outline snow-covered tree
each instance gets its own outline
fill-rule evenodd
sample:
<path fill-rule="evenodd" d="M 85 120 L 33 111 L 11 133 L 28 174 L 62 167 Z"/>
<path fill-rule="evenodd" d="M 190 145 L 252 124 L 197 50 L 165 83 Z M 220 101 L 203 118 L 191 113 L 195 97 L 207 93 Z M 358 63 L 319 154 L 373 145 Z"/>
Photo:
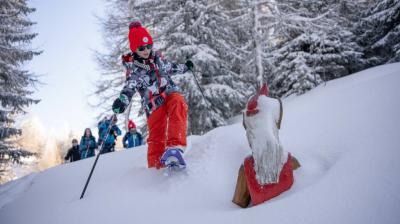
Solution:
<path fill-rule="evenodd" d="M 317 32 L 313 33 L 304 33 L 293 39 L 287 42 L 281 47 L 269 55 L 274 63 L 270 78 L 271 87 L 271 91 L 274 95 L 283 97 L 295 94 L 301 94 L 317 86 L 325 81 L 344 76 L 349 74 L 351 69 L 347 68 L 354 63 L 358 63 L 358 59 L 361 57 L 361 53 L 356 51 L 348 45 L 344 44 L 340 41 L 340 36 L 330 36 L 323 32 Z"/>
<path fill-rule="evenodd" d="M 240 55 L 240 66 L 241 79 L 250 84 L 250 90 L 253 92 L 260 87 L 262 83 L 266 81 L 269 65 L 269 61 L 267 60 L 266 53 L 270 51 L 276 40 L 273 32 L 277 29 L 276 24 L 278 20 L 275 1 L 267 1 L 257 0 L 253 1 L 245 0 L 237 0 L 232 8 L 228 12 L 230 16 L 230 20 L 229 25 L 233 27 L 240 42 L 238 44 L 239 48 L 235 51 Z"/>
<path fill-rule="evenodd" d="M 277 96 L 288 96 L 292 94 L 301 94 L 319 85 L 321 82 L 340 77 L 350 74 L 355 66 L 361 63 L 362 54 L 361 49 L 355 42 L 354 36 L 350 29 L 344 26 L 338 12 L 341 4 L 335 1 L 310 1 L 281 0 L 276 5 L 274 13 L 275 27 L 273 35 L 278 41 L 273 50 L 268 53 L 267 57 L 270 62 L 271 67 L 270 74 L 268 74 L 268 81 L 271 85 L 271 94 Z"/>
<path fill-rule="evenodd" d="M 29 20 L 28 15 L 35 10 L 27 6 L 26 0 L 0 0 L 0 81 L 0 174 L 0 178 L 6 172 L 9 162 L 20 162 L 22 157 L 31 155 L 31 153 L 17 147 L 13 139 L 17 136 L 21 134 L 21 130 L 15 127 L 15 120 L 17 115 L 23 113 L 25 108 L 32 104 L 40 102 L 30 97 L 33 92 L 32 88 L 37 81 L 36 77 L 28 71 L 23 69 L 24 63 L 30 60 L 41 52 L 30 49 L 30 42 L 37 35 L 29 30 L 34 23 Z"/>
<path fill-rule="evenodd" d="M 281 86 L 283 80 L 290 79 L 287 75 L 293 73 L 297 63 L 299 67 L 303 60 L 297 60 L 295 64 L 288 65 L 284 64 L 283 60 L 288 50 L 294 50 L 294 47 L 285 47 L 285 43 L 287 44 L 304 32 L 303 29 L 307 23 L 314 23 L 311 17 L 308 8 L 295 6 L 299 1 L 283 1 L 279 0 L 273 1 L 266 1 L 258 0 L 254 1 L 244 0 L 237 0 L 237 7 L 231 10 L 231 24 L 237 27 L 236 31 L 242 41 L 239 53 L 243 59 L 241 71 L 243 78 L 256 87 L 260 87 L 262 83 L 266 81 L 270 83 L 272 94 L 282 96 L 281 92 L 286 93 L 292 86 L 287 86 L 286 89 Z M 295 77 L 292 77 L 292 82 L 299 81 L 304 78 L 297 77 L 306 71 L 302 71 Z M 280 66 L 282 63 L 282 67 L 276 69 L 276 66 Z M 272 81 L 276 79 L 281 81 Z M 291 61 L 296 57 L 292 57 Z M 307 70 L 312 72 L 312 69 Z M 280 46 L 282 48 L 279 52 Z"/>
<path fill-rule="evenodd" d="M 364 50 L 362 46 L 358 43 L 357 38 L 357 32 L 356 34 L 357 25 L 360 20 L 362 13 L 367 9 L 368 5 L 368 1 L 364 0 L 339 0 L 335 8 L 334 18 L 338 23 L 339 27 L 342 27 L 342 33 L 347 35 L 341 35 L 341 40 L 357 52 L 359 53 L 358 57 L 346 66 L 350 73 L 358 72 L 366 67 L 367 61 L 364 56 Z"/>
<path fill-rule="evenodd" d="M 375 0 L 363 15 L 363 17 L 360 21 L 356 30 L 359 35 L 359 42 L 365 49 L 365 54 L 368 60 L 368 66 L 373 66 L 375 65 L 400 61 L 400 0 Z"/>

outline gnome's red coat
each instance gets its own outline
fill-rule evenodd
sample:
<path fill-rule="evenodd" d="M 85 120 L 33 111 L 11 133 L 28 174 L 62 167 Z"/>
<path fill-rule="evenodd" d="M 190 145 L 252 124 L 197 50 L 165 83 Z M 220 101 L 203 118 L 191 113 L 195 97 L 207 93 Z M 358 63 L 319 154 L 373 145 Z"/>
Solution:
<path fill-rule="evenodd" d="M 291 187 L 294 181 L 293 174 L 293 170 L 291 160 L 291 156 L 289 153 L 287 162 L 284 165 L 280 173 L 279 178 L 279 182 L 275 184 L 270 184 L 260 185 L 256 178 L 256 174 L 254 168 L 254 160 L 252 156 L 247 157 L 244 162 L 244 169 L 248 188 L 250 193 L 251 199 L 253 205 L 257 205 L 262 203 L 272 198 L 277 196 L 287 190 Z"/>

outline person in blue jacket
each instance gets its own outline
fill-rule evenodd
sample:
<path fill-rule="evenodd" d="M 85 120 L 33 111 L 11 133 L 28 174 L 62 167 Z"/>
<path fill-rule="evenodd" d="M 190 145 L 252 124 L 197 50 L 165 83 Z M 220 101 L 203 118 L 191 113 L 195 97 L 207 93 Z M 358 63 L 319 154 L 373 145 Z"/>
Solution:
<path fill-rule="evenodd" d="M 117 117 L 114 113 L 109 120 L 105 120 L 99 123 L 98 127 L 100 135 L 99 138 L 100 138 L 99 142 L 103 145 L 100 153 L 104 153 L 113 152 L 115 149 L 115 143 L 117 139 L 118 138 L 116 137 L 121 135 L 121 131 L 116 124 L 117 122 Z M 107 138 L 107 139 L 104 138 L 108 137 Z M 108 131 L 108 136 L 107 134 Z"/>
<path fill-rule="evenodd" d="M 129 120 L 128 127 L 128 131 L 123 138 L 123 144 L 124 148 L 130 148 L 142 145 L 143 139 L 141 134 L 136 130 L 136 126 L 132 120 Z"/>
<path fill-rule="evenodd" d="M 81 159 L 89 158 L 90 157 L 95 156 L 95 150 L 97 147 L 96 140 L 94 136 L 93 136 L 90 128 L 86 128 L 84 134 L 81 139 L 80 144 Z"/>
<path fill-rule="evenodd" d="M 102 133 L 104 130 L 100 129 L 105 127 L 106 126 L 101 126 L 101 124 L 107 120 L 108 120 L 108 118 L 106 115 L 103 119 L 98 122 L 98 137 L 99 135 L 98 142 L 98 146 L 101 146 L 102 142 L 102 138 L 100 137 Z"/>

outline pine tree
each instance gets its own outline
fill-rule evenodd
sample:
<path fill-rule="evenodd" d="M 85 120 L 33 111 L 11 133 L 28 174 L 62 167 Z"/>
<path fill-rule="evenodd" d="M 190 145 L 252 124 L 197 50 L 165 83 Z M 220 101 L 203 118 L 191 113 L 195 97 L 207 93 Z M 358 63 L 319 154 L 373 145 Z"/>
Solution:
<path fill-rule="evenodd" d="M 362 53 L 360 48 L 355 42 L 354 34 L 345 26 L 343 21 L 338 12 L 341 6 L 337 2 L 315 1 L 303 1 L 283 0 L 278 3 L 276 12 L 280 17 L 277 28 L 273 34 L 280 40 L 273 51 L 267 55 L 271 63 L 271 71 L 268 78 L 269 83 L 271 83 L 271 93 L 276 96 L 283 97 L 293 94 L 301 94 L 317 86 L 322 82 L 347 75 L 354 71 L 361 62 Z"/>
<path fill-rule="evenodd" d="M 358 40 L 361 46 L 365 47 L 365 54 L 368 61 L 367 67 L 386 63 L 399 62 L 400 60 L 400 0 L 379 0 L 374 2 L 364 14 L 362 19 L 358 24 L 356 31 L 358 32 L 359 38 Z"/>
<path fill-rule="evenodd" d="M 34 23 L 27 18 L 28 14 L 35 10 L 32 8 L 28 7 L 25 0 L 0 0 L 0 50 L 0 122 L 0 165 L 2 168 L 0 171 L 0 177 L 7 172 L 6 168 L 9 162 L 20 162 L 22 157 L 31 155 L 31 153 L 17 147 L 12 138 L 21 134 L 21 130 L 15 127 L 15 119 L 18 114 L 25 113 L 24 109 L 30 105 L 39 102 L 29 96 L 34 92 L 30 89 L 38 82 L 35 76 L 22 68 L 23 64 L 31 59 L 40 52 L 29 49 L 30 42 L 37 35 L 28 30 Z"/>
<path fill-rule="evenodd" d="M 341 36 L 341 42 L 345 43 L 349 46 L 355 51 L 358 52 L 358 56 L 347 65 L 346 66 L 350 73 L 354 73 L 359 71 L 365 68 L 367 63 L 367 59 L 365 61 L 364 50 L 357 40 L 357 36 L 358 36 L 356 31 L 358 22 L 360 21 L 362 15 L 368 7 L 368 2 L 363 0 L 340 0 L 337 4 L 335 11 L 335 19 L 338 23 L 339 27 L 341 27 L 341 33 L 346 34 Z"/>

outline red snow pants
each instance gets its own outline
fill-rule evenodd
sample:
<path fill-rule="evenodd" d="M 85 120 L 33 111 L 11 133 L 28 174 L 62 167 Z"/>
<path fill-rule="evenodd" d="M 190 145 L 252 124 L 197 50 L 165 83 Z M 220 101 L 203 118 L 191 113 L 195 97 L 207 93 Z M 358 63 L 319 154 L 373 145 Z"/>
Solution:
<path fill-rule="evenodd" d="M 147 120 L 149 135 L 147 140 L 148 146 L 147 161 L 148 159 L 148 167 L 150 168 L 154 167 L 158 169 L 162 167 L 160 160 L 161 157 L 167 147 L 177 146 L 186 147 L 187 114 L 188 108 L 183 96 L 178 93 L 172 93 L 167 95 L 165 103 L 151 113 Z"/>

